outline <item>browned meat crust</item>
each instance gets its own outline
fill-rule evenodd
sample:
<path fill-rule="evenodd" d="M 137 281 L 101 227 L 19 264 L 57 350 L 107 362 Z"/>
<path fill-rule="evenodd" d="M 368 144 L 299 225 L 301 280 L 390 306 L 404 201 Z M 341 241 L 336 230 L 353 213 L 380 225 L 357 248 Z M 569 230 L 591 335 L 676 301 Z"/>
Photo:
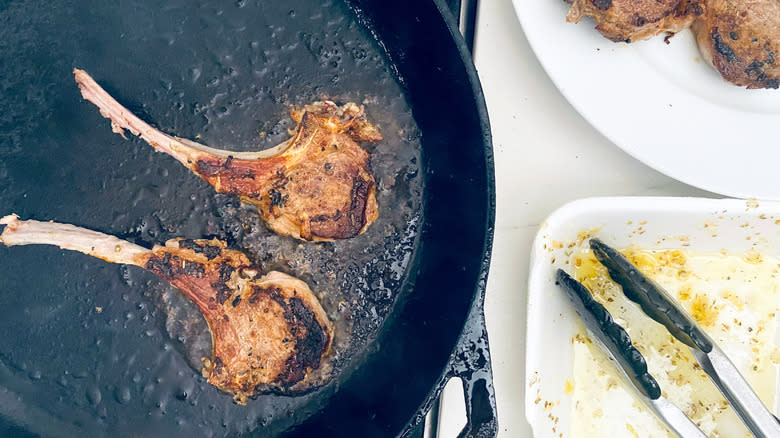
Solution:
<path fill-rule="evenodd" d="M 351 103 L 341 107 L 324 102 L 305 107 L 302 111 L 293 112 L 293 118 L 299 123 L 297 131 L 283 154 L 261 160 L 251 160 L 214 156 L 198 160 L 191 169 L 220 192 L 238 194 L 244 202 L 256 205 L 260 214 L 274 231 L 308 240 L 328 240 L 354 237 L 364 231 L 378 216 L 374 179 L 370 172 L 370 156 L 355 141 L 381 141 L 378 131 L 367 122 L 360 107 Z"/>
<path fill-rule="evenodd" d="M 245 404 L 247 399 L 263 393 L 278 392 L 286 393 L 304 390 L 321 383 L 312 372 L 320 367 L 322 359 L 330 349 L 333 332 L 331 325 L 315 296 L 304 282 L 276 271 L 261 277 L 243 253 L 226 248 L 224 242 L 213 240 L 172 240 L 148 254 L 145 267 L 183 291 L 201 310 L 212 332 L 214 351 L 213 357 L 204 361 L 203 374 L 209 382 L 222 390 L 233 394 L 237 402 Z"/>
<path fill-rule="evenodd" d="M 0 235 L 0 243 L 7 245 L 49 244 L 85 253 L 110 262 L 137 265 L 157 274 L 179 289 L 196 304 L 210 327 L 213 343 L 213 355 L 203 359 L 204 366 L 202 372 L 209 382 L 221 390 L 233 394 L 236 403 L 245 404 L 248 399 L 263 393 L 295 394 L 312 389 L 325 383 L 330 376 L 329 356 L 334 332 L 332 325 L 314 294 L 304 282 L 288 275 L 274 271 L 262 276 L 243 253 L 226 248 L 226 244 L 218 240 L 171 240 L 163 247 L 157 246 L 150 250 L 112 236 L 66 224 L 19 220 L 17 216 L 11 215 L 0 219 L 5 228 Z"/>
<path fill-rule="evenodd" d="M 657 35 L 663 32 L 671 32 L 675 33 L 690 26 L 695 17 L 703 13 L 702 1 L 696 0 L 573 0 L 567 16 L 567 21 L 577 23 L 585 16 L 593 17 L 597 24 L 596 29 L 607 38 L 615 42 L 623 41 L 628 43 Z"/>
<path fill-rule="evenodd" d="M 568 22 L 579 22 L 583 16 L 593 17 L 597 24 L 596 29 L 610 40 L 630 42 L 651 37 L 662 32 L 674 33 L 692 26 L 701 54 L 727 81 L 752 89 L 759 88 L 777 89 L 780 85 L 780 65 L 775 61 L 780 45 L 780 0 L 567 0 L 571 5 L 567 17 Z"/>
<path fill-rule="evenodd" d="M 776 61 L 780 47 L 780 2 L 776 0 L 742 0 L 738 2 L 727 0 L 709 0 L 705 14 L 694 22 L 692 29 L 696 37 L 702 55 L 725 79 L 737 85 L 751 89 L 760 88 L 768 88 L 777 89 L 780 84 L 780 66 Z"/>
<path fill-rule="evenodd" d="M 370 156 L 356 143 L 361 141 L 374 142 L 383 140 L 381 134 L 366 118 L 362 107 L 350 102 L 340 107 L 331 102 L 315 103 L 291 114 L 298 124 L 294 137 L 270 150 L 251 153 L 219 150 L 184 139 L 162 133 L 136 117 L 112 98 L 85 71 L 74 69 L 74 75 L 84 98 L 98 106 L 102 115 L 110 119 L 113 131 L 123 135 L 126 129 L 141 137 L 157 150 L 171 155 L 219 191 L 239 195 L 243 201 L 257 206 L 259 214 L 274 232 L 305 240 L 330 240 L 351 238 L 365 231 L 378 216 L 374 180 L 370 167 Z"/>

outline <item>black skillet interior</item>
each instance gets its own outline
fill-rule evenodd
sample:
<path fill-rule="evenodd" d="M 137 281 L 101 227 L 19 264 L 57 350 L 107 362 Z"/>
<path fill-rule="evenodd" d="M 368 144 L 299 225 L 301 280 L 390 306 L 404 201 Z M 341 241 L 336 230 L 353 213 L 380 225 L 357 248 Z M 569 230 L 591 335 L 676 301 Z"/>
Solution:
<path fill-rule="evenodd" d="M 469 312 L 480 308 L 492 222 L 492 168 L 487 120 L 473 73 L 466 68 L 435 3 L 358 1 L 358 13 L 341 1 L 121 1 L 11 1 L 0 3 L 0 90 L 0 214 L 16 212 L 25 217 L 71 222 L 148 244 L 172 237 L 220 236 L 271 268 L 301 276 L 323 294 L 323 304 L 348 333 L 339 351 L 337 379 L 323 390 L 301 397 L 263 396 L 244 409 L 205 383 L 191 366 L 209 340 L 202 322 L 171 288 L 141 270 L 116 266 L 49 248 L 0 248 L 0 431 L 51 436 L 127 434 L 142 435 L 228 435 L 238 433 L 276 434 L 298 424 L 295 434 L 364 436 L 400 434 L 412 418 L 418 419 L 454 368 L 450 356 Z M 287 137 L 289 106 L 324 98 L 365 103 L 370 117 L 379 124 L 387 140 L 371 150 L 383 214 L 366 235 L 345 243 L 305 245 L 270 234 L 250 211 L 231 197 L 218 195 L 182 167 L 136 139 L 127 141 L 113 134 L 91 105 L 81 101 L 69 71 L 74 67 L 85 68 L 126 106 L 161 129 L 215 146 L 244 150 L 270 147 Z M 389 313 L 379 341 L 371 343 Z"/>

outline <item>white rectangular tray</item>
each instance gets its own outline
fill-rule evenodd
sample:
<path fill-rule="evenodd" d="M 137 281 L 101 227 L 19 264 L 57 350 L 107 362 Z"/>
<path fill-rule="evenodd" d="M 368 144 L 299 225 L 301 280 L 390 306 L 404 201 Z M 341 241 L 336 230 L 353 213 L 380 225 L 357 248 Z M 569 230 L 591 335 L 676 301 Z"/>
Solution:
<path fill-rule="evenodd" d="M 566 393 L 565 382 L 572 376 L 572 337 L 575 333 L 577 317 L 563 293 L 554 285 L 554 273 L 557 268 L 572 271 L 566 264 L 566 242 L 576 241 L 579 232 L 598 228 L 596 235 L 609 245 L 621 248 L 633 244 L 645 249 L 673 249 L 686 248 L 698 251 L 717 252 L 725 250 L 732 254 L 744 253 L 752 248 L 766 255 L 780 255 L 780 203 L 768 201 L 690 198 L 638 197 L 585 198 L 568 204 L 556 211 L 542 224 L 533 244 L 530 265 L 527 315 L 526 369 L 526 416 L 536 438 L 566 438 L 569 434 L 569 413 L 571 409 L 571 396 Z"/>

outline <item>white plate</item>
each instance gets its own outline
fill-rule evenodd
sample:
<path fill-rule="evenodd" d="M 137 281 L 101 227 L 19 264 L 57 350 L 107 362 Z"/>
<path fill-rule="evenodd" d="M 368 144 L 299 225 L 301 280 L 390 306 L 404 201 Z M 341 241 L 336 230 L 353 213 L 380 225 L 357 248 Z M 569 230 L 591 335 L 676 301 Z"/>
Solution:
<path fill-rule="evenodd" d="M 688 184 L 729 196 L 780 200 L 780 140 L 777 135 L 780 124 L 780 90 L 747 90 L 728 83 L 701 58 L 691 32 L 686 30 L 670 39 L 670 44 L 665 44 L 663 36 L 631 44 L 610 42 L 594 29 L 595 23 L 587 17 L 577 25 L 564 21 L 569 6 L 562 0 L 513 0 L 516 12 L 532 48 L 546 71 L 569 102 L 598 130 L 626 152 L 659 171 Z"/>
<path fill-rule="evenodd" d="M 568 436 L 571 395 L 566 393 L 565 383 L 572 374 L 572 337 L 576 332 L 577 317 L 564 295 L 554 284 L 554 271 L 565 266 L 567 248 L 556 249 L 554 242 L 575 241 L 579 232 L 600 227 L 596 235 L 610 245 L 625 247 L 632 243 L 648 249 L 671 249 L 685 246 L 696 251 L 718 252 L 723 249 L 734 254 L 743 253 L 752 248 L 766 255 L 780 255 L 780 203 L 764 201 L 759 204 L 742 200 L 719 200 L 695 198 L 658 198 L 634 197 L 630 198 L 595 198 L 576 201 L 561 207 L 544 222 L 534 241 L 530 263 L 527 316 L 526 365 L 526 417 L 533 430 L 535 438 L 564 438 Z"/>

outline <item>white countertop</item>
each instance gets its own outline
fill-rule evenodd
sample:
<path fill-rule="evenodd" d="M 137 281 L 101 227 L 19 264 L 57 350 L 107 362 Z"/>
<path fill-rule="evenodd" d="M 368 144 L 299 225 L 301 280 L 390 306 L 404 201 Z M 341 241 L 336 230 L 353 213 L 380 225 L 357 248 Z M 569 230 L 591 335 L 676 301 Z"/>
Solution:
<path fill-rule="evenodd" d="M 492 128 L 496 175 L 497 209 L 495 237 L 485 307 L 499 417 L 500 437 L 532 437 L 524 415 L 525 367 L 524 361 L 527 281 L 530 248 L 539 224 L 559 206 L 577 198 L 616 195 L 659 196 L 717 196 L 666 177 L 631 157 L 609 141 L 585 121 L 564 98 L 542 68 L 528 44 L 510 0 L 481 0 L 479 7 L 475 48 L 475 61 L 486 98 Z M 455 437 L 465 423 L 465 411 L 459 385 L 449 385 L 443 396 L 439 432 L 441 438 Z"/>

